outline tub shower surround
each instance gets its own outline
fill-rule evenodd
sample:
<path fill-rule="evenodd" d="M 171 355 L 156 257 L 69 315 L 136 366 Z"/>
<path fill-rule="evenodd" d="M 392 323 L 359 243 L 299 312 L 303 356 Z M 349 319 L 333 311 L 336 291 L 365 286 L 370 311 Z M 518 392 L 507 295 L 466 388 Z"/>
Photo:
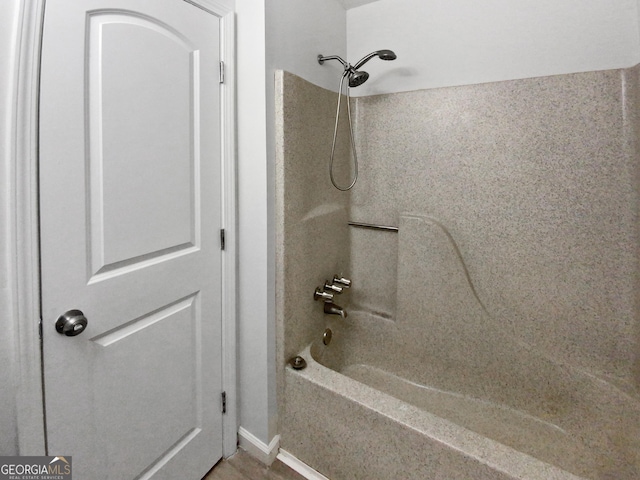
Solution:
<path fill-rule="evenodd" d="M 335 119 L 336 93 L 319 88 L 287 72 L 277 71 L 276 76 L 276 220 L 277 224 L 276 281 L 277 336 L 278 388 L 280 402 L 284 397 L 282 368 L 286 360 L 298 354 L 303 347 L 324 331 L 324 315 L 322 305 L 314 300 L 315 287 L 331 279 L 333 274 L 346 274 L 349 263 L 348 210 L 350 193 L 337 191 L 329 182 L 328 163 Z M 350 177 L 346 131 L 346 116 L 341 118 L 336 153 L 334 172 L 339 182 L 346 183 Z M 349 294 L 345 293 L 335 301 L 344 307 Z"/>
<path fill-rule="evenodd" d="M 337 263 L 349 262 L 348 272 L 353 282 L 348 319 L 290 316 L 313 306 L 312 298 L 294 297 L 287 282 L 278 288 L 294 310 L 278 310 L 279 342 L 293 355 L 302 352 L 309 366 L 300 372 L 285 367 L 280 357 L 282 447 L 334 480 L 358 478 L 483 479 L 631 479 L 640 478 L 640 350 L 638 229 L 640 68 L 579 74 L 385 95 L 354 99 L 360 177 L 340 215 L 330 215 L 338 226 L 344 220 L 399 226 L 399 234 L 348 228 L 333 252 Z M 327 92 L 285 72 L 279 103 L 302 106 Z M 310 157 L 281 155 L 279 169 L 296 168 L 301 173 L 285 179 L 281 205 L 288 205 L 287 182 L 294 182 L 296 189 L 320 188 L 307 180 L 310 171 L 326 169 L 305 162 Z M 277 264 L 301 281 L 330 274 L 282 255 Z M 279 242 L 303 256 L 311 241 L 281 228 Z M 284 116 L 279 121 L 285 145 L 305 137 L 300 125 Z M 334 332 L 330 346 L 322 345 L 321 334 L 328 325 Z M 287 211 L 278 210 L 286 224 Z M 319 109 L 307 108 L 312 117 Z"/>

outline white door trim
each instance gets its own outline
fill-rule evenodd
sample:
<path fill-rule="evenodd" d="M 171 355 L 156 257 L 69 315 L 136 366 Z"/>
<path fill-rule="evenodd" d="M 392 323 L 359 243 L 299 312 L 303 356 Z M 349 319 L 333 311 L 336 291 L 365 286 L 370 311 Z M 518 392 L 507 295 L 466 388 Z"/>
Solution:
<path fill-rule="evenodd" d="M 39 331 L 40 315 L 40 281 L 38 205 L 38 107 L 40 54 L 42 38 L 42 24 L 45 0 L 21 0 L 16 55 L 16 93 L 12 120 L 13 148 L 8 183 L 14 215 L 7 232 L 12 255 L 7 266 L 12 275 L 10 290 L 12 305 L 10 318 L 16 348 L 16 390 L 18 445 L 20 455 L 44 455 L 46 448 L 44 408 L 42 386 L 42 361 Z M 223 353 L 222 382 L 227 398 L 227 413 L 223 417 L 223 454 L 226 458 L 236 451 L 238 426 L 237 415 L 236 345 L 237 285 L 236 143 L 235 122 L 235 17 L 233 0 L 184 0 L 219 17 L 221 28 L 221 59 L 225 65 L 225 79 L 221 94 L 223 197 L 222 226 L 225 230 L 226 242 L 222 263 L 223 287 L 222 343 Z"/>
<path fill-rule="evenodd" d="M 221 54 L 220 58 L 225 67 L 221 101 L 222 149 L 223 207 L 222 226 L 225 230 L 225 248 L 222 260 L 223 279 L 222 306 L 222 332 L 223 338 L 222 383 L 227 399 L 227 413 L 223 417 L 223 454 L 226 458 L 237 451 L 238 415 L 237 400 L 237 368 L 236 364 L 237 352 L 237 269 L 238 262 L 237 253 L 237 171 L 236 122 L 235 100 L 236 96 L 235 53 L 235 8 L 233 0 L 184 0 L 207 9 L 220 16 Z"/>
<path fill-rule="evenodd" d="M 9 227 L 9 235 L 12 253 L 9 268 L 12 273 L 10 290 L 12 299 L 12 312 L 10 320 L 17 350 L 15 370 L 17 379 L 15 384 L 18 445 L 19 455 L 45 455 L 45 445 L 42 388 L 41 355 L 39 332 L 40 308 L 39 269 L 38 181 L 37 172 L 38 138 L 38 91 L 39 64 L 44 0 L 21 0 L 15 57 L 16 71 L 15 102 L 12 114 L 13 134 L 11 168 L 12 173 L 8 180 L 14 214 Z"/>

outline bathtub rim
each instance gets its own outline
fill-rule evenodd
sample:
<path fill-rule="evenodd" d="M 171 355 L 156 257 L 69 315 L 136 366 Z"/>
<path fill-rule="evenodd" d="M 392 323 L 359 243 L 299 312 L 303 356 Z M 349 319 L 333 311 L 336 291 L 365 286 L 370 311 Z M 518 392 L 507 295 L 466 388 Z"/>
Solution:
<path fill-rule="evenodd" d="M 312 344 L 308 344 L 299 354 L 307 361 L 307 368 L 297 371 L 287 364 L 285 368 L 285 375 L 298 375 L 315 385 L 329 391 L 347 401 L 359 403 L 359 405 L 407 428 L 415 431 L 475 461 L 511 477 L 526 480 L 588 480 L 583 477 L 571 473 L 559 467 L 543 461 L 477 433 L 446 419 L 412 405 L 333 370 L 317 362 L 311 355 Z"/>

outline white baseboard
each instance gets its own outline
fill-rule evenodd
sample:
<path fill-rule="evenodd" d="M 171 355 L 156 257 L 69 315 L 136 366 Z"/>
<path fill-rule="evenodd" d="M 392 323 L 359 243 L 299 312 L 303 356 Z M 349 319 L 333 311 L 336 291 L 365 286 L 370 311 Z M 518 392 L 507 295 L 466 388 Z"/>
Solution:
<path fill-rule="evenodd" d="M 290 453 L 280 448 L 277 458 L 279 460 L 307 479 L 310 480 L 329 480 L 329 479 L 306 464 L 298 459 Z"/>
<path fill-rule="evenodd" d="M 280 436 L 276 434 L 268 446 L 255 436 L 243 428 L 241 426 L 238 431 L 239 446 L 262 463 L 268 466 L 272 464 L 278 454 L 279 448 L 279 442 Z"/>

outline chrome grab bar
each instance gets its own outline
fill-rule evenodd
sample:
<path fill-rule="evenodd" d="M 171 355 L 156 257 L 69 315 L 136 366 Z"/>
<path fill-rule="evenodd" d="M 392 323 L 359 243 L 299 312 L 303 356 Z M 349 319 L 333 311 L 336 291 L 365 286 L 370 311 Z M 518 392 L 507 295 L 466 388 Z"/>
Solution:
<path fill-rule="evenodd" d="M 349 220 L 348 225 L 351 226 L 376 230 L 395 232 L 396 233 L 399 231 L 398 227 L 390 226 L 385 226 L 366 223 L 350 221 Z"/>

